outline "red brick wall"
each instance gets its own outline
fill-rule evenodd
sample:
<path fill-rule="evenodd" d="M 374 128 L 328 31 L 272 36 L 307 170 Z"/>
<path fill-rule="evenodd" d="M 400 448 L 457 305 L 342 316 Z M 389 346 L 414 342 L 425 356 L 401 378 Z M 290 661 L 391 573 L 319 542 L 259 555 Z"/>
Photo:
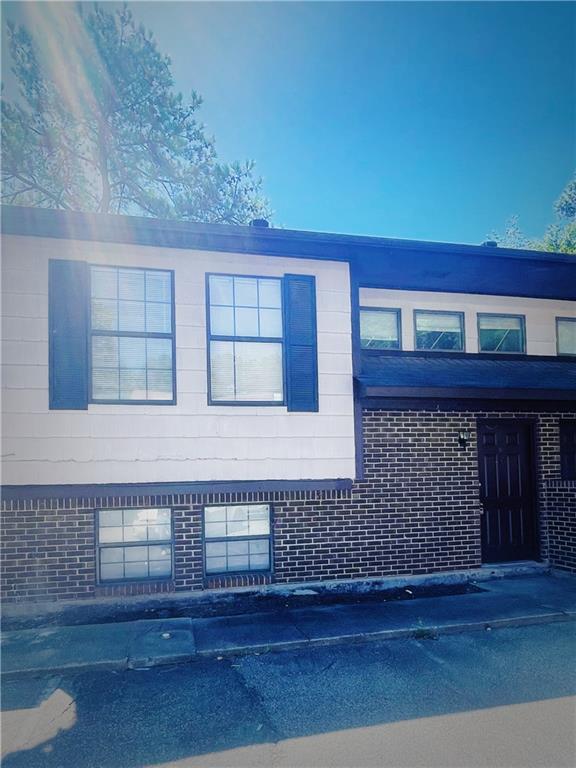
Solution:
<path fill-rule="evenodd" d="M 477 567 L 481 564 L 479 500 L 475 430 L 477 418 L 530 418 L 535 422 L 539 470 L 538 475 L 541 554 L 557 567 L 576 570 L 574 539 L 576 531 L 576 482 L 560 481 L 559 436 L 559 414 L 535 414 L 365 410 L 364 417 L 365 479 L 348 491 L 318 491 L 103 498 L 4 503 L 2 577 L 6 601 L 80 598 L 98 595 L 138 594 L 249 585 L 269 581 L 267 576 L 213 577 L 204 581 L 201 532 L 203 504 L 265 502 L 273 506 L 274 530 L 274 581 L 282 582 L 424 573 Z M 172 506 L 174 524 L 174 577 L 173 581 L 97 587 L 95 580 L 94 510 L 98 508 Z M 457 434 L 463 428 L 470 430 L 473 439 L 465 450 L 458 447 Z"/>

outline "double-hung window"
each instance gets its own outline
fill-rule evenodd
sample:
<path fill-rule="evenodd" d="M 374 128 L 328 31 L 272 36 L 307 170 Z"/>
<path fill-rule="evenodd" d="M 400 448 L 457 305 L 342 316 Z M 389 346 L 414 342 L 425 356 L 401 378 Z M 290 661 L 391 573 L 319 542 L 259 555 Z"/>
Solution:
<path fill-rule="evenodd" d="M 208 276 L 209 350 L 210 370 L 209 381 L 210 403 L 258 403 L 282 405 L 285 401 L 284 386 L 284 344 L 282 298 L 282 280 L 278 278 L 267 278 L 213 274 Z"/>
<path fill-rule="evenodd" d="M 93 402 L 124 402 L 175 403 L 173 280 L 172 271 L 120 267 L 91 266 L 90 271 L 90 365 L 91 369 L 90 398 Z"/>
<path fill-rule="evenodd" d="M 66 410 L 86 410 L 90 402 L 173 405 L 176 401 L 174 275 L 170 270 L 89 265 L 83 261 L 50 259 L 48 276 L 49 316 L 49 409 Z M 209 402 L 213 404 L 246 404 L 285 405 L 288 411 L 319 411 L 315 276 L 305 274 L 285 274 L 281 278 L 226 275 L 210 275 L 207 281 L 208 369 Z"/>
<path fill-rule="evenodd" d="M 204 512 L 205 564 L 206 574 L 211 574 L 250 571 L 269 571 L 271 567 L 271 539 L 270 506 L 266 504 L 252 504 L 247 505 L 213 506 L 206 507 Z"/>
<path fill-rule="evenodd" d="M 129 580 L 164 579 L 172 576 L 172 539 L 171 510 L 167 508 L 150 508 L 148 509 L 124 509 L 100 510 L 97 514 L 97 548 L 99 581 L 102 583 Z"/>

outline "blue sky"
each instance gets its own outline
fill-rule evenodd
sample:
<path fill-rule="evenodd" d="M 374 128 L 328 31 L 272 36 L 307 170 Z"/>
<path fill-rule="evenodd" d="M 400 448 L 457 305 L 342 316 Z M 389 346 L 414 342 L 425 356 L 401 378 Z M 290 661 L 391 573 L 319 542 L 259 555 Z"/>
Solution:
<path fill-rule="evenodd" d="M 571 3 L 427 2 L 208 2 L 131 2 L 135 18 L 153 31 L 161 51 L 171 56 L 177 88 L 187 95 L 193 88 L 205 98 L 199 116 L 215 139 L 222 160 L 254 158 L 279 225 L 293 228 L 463 242 L 481 242 L 492 229 L 502 229 L 506 217 L 516 213 L 528 235 L 540 235 L 551 220 L 553 203 L 576 168 L 576 5 Z"/>

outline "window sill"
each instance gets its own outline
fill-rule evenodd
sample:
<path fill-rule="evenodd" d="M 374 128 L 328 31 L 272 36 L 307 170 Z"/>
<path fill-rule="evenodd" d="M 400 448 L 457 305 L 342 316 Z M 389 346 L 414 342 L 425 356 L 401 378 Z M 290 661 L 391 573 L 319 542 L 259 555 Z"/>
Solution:
<path fill-rule="evenodd" d="M 235 406 L 272 407 L 274 406 L 279 407 L 286 407 L 286 401 L 220 401 L 208 400 L 208 405 L 211 406 L 226 406 L 224 407 Z"/>
<path fill-rule="evenodd" d="M 120 587 L 128 585 L 136 585 L 140 584 L 145 585 L 164 584 L 175 581 L 173 575 L 165 577 L 151 578 L 127 579 L 111 581 L 98 581 L 96 584 L 96 588 Z"/>
<path fill-rule="evenodd" d="M 176 399 L 166 400 L 135 400 L 132 399 L 128 400 L 90 400 L 88 404 L 93 405 L 156 405 L 172 406 L 177 404 Z"/>

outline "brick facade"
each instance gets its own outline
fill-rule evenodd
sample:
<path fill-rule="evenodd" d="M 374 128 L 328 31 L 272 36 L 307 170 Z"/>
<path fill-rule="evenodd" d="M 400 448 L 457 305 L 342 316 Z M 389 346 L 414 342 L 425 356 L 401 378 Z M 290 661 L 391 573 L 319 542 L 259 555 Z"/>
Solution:
<path fill-rule="evenodd" d="M 417 574 L 475 568 L 481 564 L 479 491 L 475 429 L 478 418 L 525 418 L 534 421 L 537 449 L 540 556 L 557 567 L 575 571 L 576 481 L 560 480 L 559 413 L 405 411 L 369 409 L 364 410 L 364 479 L 347 491 L 306 491 L 247 493 L 184 494 L 172 496 L 93 498 L 4 502 L 2 574 L 4 597 L 7 601 L 65 599 L 244 586 L 264 583 L 374 577 L 402 574 Z M 170 581 L 130 583 L 119 586 L 98 586 L 95 577 L 94 510 L 101 508 L 170 506 L 173 510 L 174 542 L 174 578 Z M 273 506 L 274 574 L 203 578 L 202 511 L 204 504 L 244 503 L 267 502 Z M 474 435 L 467 449 L 458 445 L 457 434 L 462 428 Z"/>

